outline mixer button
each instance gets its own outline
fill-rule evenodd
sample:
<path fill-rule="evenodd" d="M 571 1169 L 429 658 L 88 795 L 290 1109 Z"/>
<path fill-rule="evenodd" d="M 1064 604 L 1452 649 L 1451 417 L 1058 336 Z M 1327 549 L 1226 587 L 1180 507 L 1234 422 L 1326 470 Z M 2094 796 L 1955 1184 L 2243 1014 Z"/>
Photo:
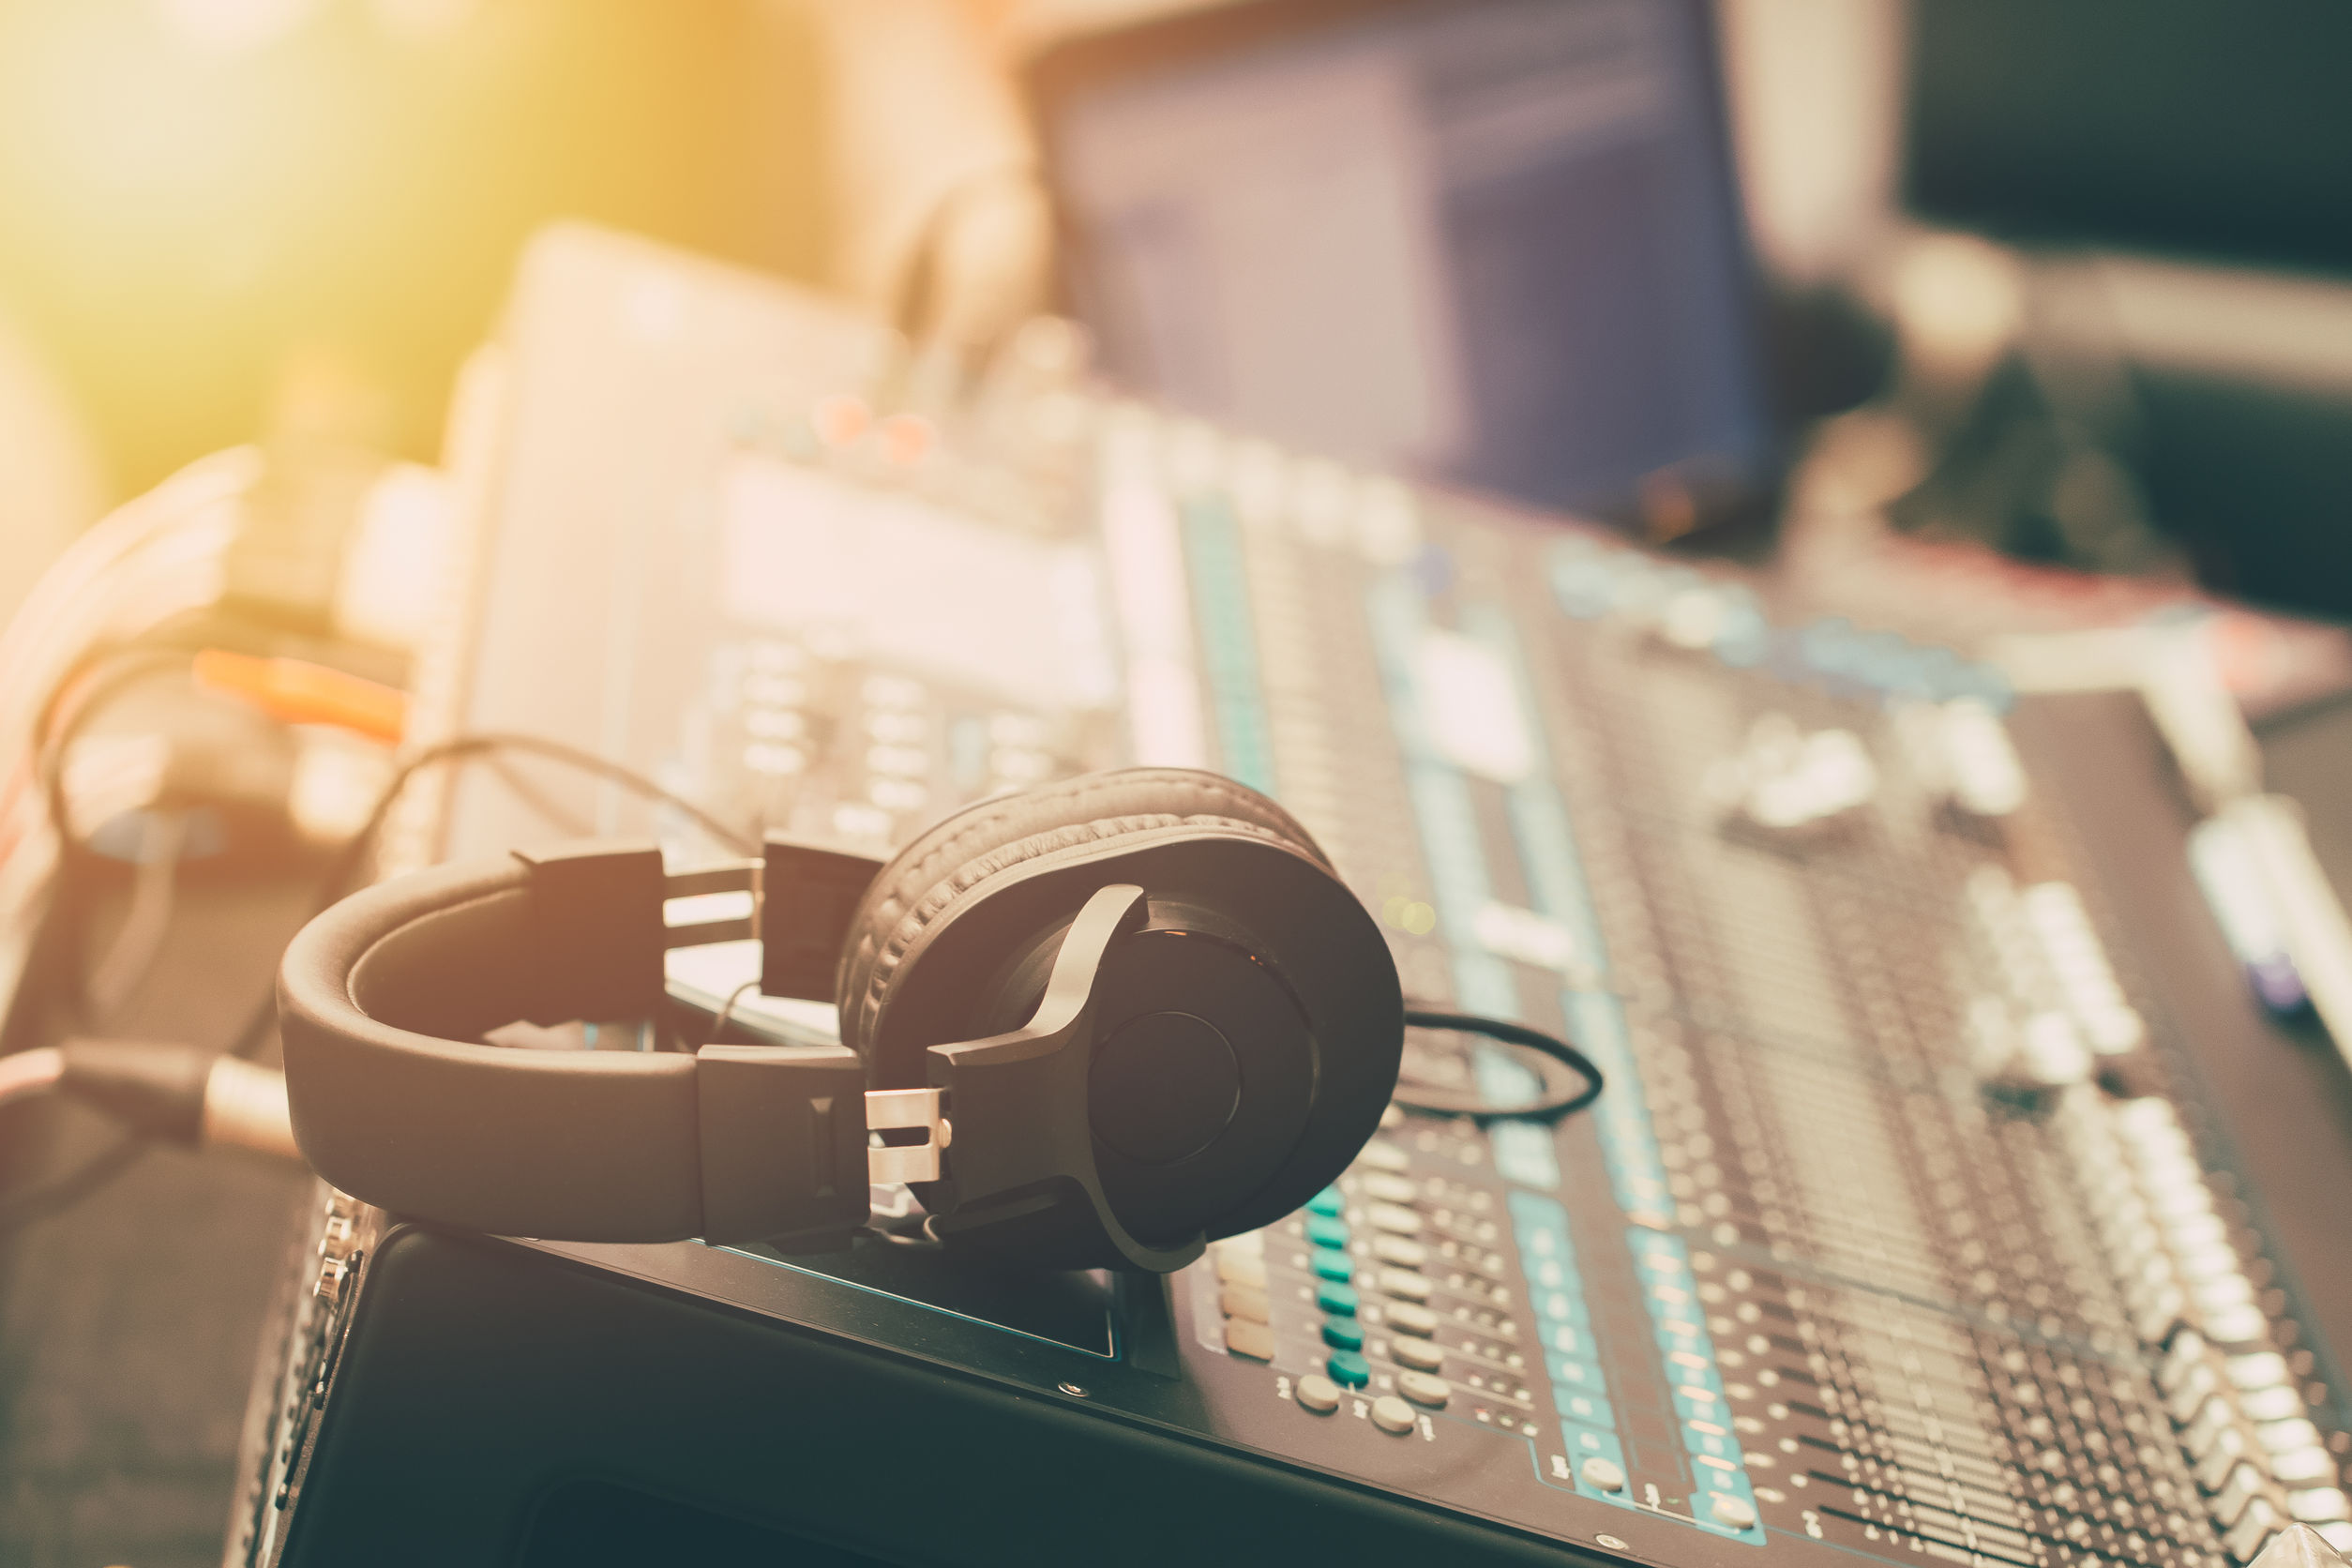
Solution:
<path fill-rule="evenodd" d="M 1267 1275 L 1262 1255 L 1227 1250 L 1218 1254 L 1217 1272 L 1220 1282 L 1262 1289 L 1266 1283 Z"/>
<path fill-rule="evenodd" d="M 2303 1447 L 2319 1445 L 2323 1440 L 2314 1424 L 2306 1419 L 2298 1418 L 2269 1422 L 2257 1428 L 2257 1437 L 2263 1448 L 2269 1453 L 2278 1454 Z"/>
<path fill-rule="evenodd" d="M 1270 1304 L 1266 1292 L 1246 1286 L 1231 1285 L 1222 1289 L 1219 1297 L 1220 1309 L 1227 1317 L 1262 1323 L 1270 1321 Z"/>
<path fill-rule="evenodd" d="M 1350 1318 L 1334 1318 L 1322 1324 L 1321 1335 L 1325 1343 L 1336 1349 L 1359 1351 L 1364 1348 L 1364 1331 L 1358 1321 Z"/>
<path fill-rule="evenodd" d="M 1612 1492 L 1621 1491 L 1627 1484 L 1627 1477 L 1621 1466 L 1603 1455 L 1592 1455 L 1584 1459 L 1578 1468 L 1579 1476 L 1590 1485 L 1599 1490 Z"/>
<path fill-rule="evenodd" d="M 1411 1406 L 1396 1395 L 1383 1395 L 1374 1401 L 1371 1410 L 1371 1419 L 1381 1430 L 1397 1436 L 1410 1432 L 1417 1424 L 1417 1416 Z"/>
<path fill-rule="evenodd" d="M 2262 1310 L 2249 1300 L 2231 1304 L 2206 1306 L 2202 1314 L 2205 1326 L 2215 1340 L 2229 1344 L 2244 1344 L 2259 1341 L 2267 1336 L 2269 1323 Z"/>
<path fill-rule="evenodd" d="M 2249 1504 L 2262 1491 L 2261 1479 L 2252 1466 L 2240 1463 L 2231 1471 L 2224 1485 L 2211 1501 L 2210 1511 L 2217 1525 L 2225 1530 L 2237 1523 Z"/>
<path fill-rule="evenodd" d="M 2273 1476 L 2286 1484 L 2306 1486 L 2336 1478 L 2335 1461 L 2327 1449 L 2314 1446 L 2292 1449 L 2273 1455 L 2268 1465 Z"/>
<path fill-rule="evenodd" d="M 1400 1236 L 1382 1234 L 1372 1238 L 1371 1248 L 1373 1256 L 1380 1261 L 1409 1269 L 1419 1269 L 1426 1263 L 1429 1254 L 1425 1245 Z"/>
<path fill-rule="evenodd" d="M 1409 1370 L 1398 1373 L 1397 1384 L 1399 1390 L 1409 1400 L 1434 1409 L 1442 1409 L 1450 1398 L 1451 1386 L 1444 1379 L 1421 1371 Z"/>
<path fill-rule="evenodd" d="M 1317 1304 L 1322 1311 L 1333 1315 L 1352 1316 L 1359 1310 L 1360 1301 L 1358 1293 L 1352 1286 L 1336 1282 L 1324 1282 L 1317 1292 Z"/>
<path fill-rule="evenodd" d="M 2239 1410 L 2252 1421 L 2268 1424 L 2299 1416 L 2304 1408 L 2300 1395 L 2294 1388 L 2282 1386 L 2260 1389 L 2243 1393 L 2239 1397 Z"/>
<path fill-rule="evenodd" d="M 1353 1260 L 1345 1253 L 1332 1249 L 1317 1248 L 1311 1256 L 1310 1266 L 1317 1276 L 1322 1280 L 1346 1282 L 1353 1277 Z"/>
<path fill-rule="evenodd" d="M 1386 1319 L 1391 1327 L 1402 1333 L 1426 1337 L 1434 1334 L 1440 1323 L 1439 1316 L 1431 1309 L 1414 1303 L 1398 1301 L 1391 1303 L 1386 1309 Z"/>
<path fill-rule="evenodd" d="M 2224 1545 L 2229 1555 L 2243 1564 L 2251 1562 L 2276 1531 L 2280 1522 L 2276 1510 L 2267 1500 L 2258 1498 L 2250 1503 L 2243 1516 L 2224 1536 Z"/>
<path fill-rule="evenodd" d="M 1379 1201 L 1410 1205 L 1420 1195 L 1416 1184 L 1407 1177 L 1388 1172 L 1374 1171 L 1363 1178 L 1362 1188 L 1366 1197 Z"/>
<path fill-rule="evenodd" d="M 1711 1513 L 1718 1521 L 1732 1529 L 1744 1530 L 1757 1523 L 1757 1513 L 1753 1503 L 1735 1494 L 1716 1492 L 1710 1495 Z"/>
<path fill-rule="evenodd" d="M 2212 1452 L 2223 1432 L 2232 1425 L 2232 1414 L 2225 1401 L 2217 1395 L 2208 1399 L 2192 1421 L 2180 1432 L 2180 1441 L 2185 1451 L 2194 1459 Z"/>
<path fill-rule="evenodd" d="M 1425 1302 L 1431 1293 L 1434 1286 L 1427 1276 L 1411 1271 L 1393 1268 L 1380 1270 L 1379 1276 L 1380 1289 L 1388 1295 L 1410 1302 Z"/>
<path fill-rule="evenodd" d="M 1322 1216 L 1335 1218 L 1344 1212 L 1346 1204 L 1345 1196 L 1335 1187 L 1327 1187 L 1309 1199 L 1305 1207 L 1310 1214 Z"/>
<path fill-rule="evenodd" d="M 1410 1156 L 1402 1147 L 1386 1139 L 1375 1138 L 1364 1146 L 1358 1155 L 1358 1163 L 1376 1170 L 1395 1172 L 1407 1168 L 1410 1163 Z"/>
<path fill-rule="evenodd" d="M 2289 1498 L 2290 1511 L 2295 1518 L 2310 1523 L 2321 1523 L 2352 1519 L 2352 1502 L 2342 1490 L 2332 1487 L 2324 1487 L 2293 1492 Z"/>
<path fill-rule="evenodd" d="M 1407 1237 L 1418 1234 L 1424 1224 L 1422 1216 L 1410 1209 L 1391 1203 L 1375 1203 L 1370 1208 L 1366 1216 L 1374 1229 Z"/>
<path fill-rule="evenodd" d="M 2267 1351 L 2229 1357 L 2226 1364 L 2230 1383 L 2239 1390 L 2254 1390 L 2291 1384 L 2292 1375 L 2284 1358 L 2276 1352 Z"/>
<path fill-rule="evenodd" d="M 1343 1387 L 1361 1388 L 1369 1382 L 1370 1364 L 1359 1351 L 1335 1350 L 1327 1358 L 1326 1370 L 1331 1379 Z"/>
<path fill-rule="evenodd" d="M 2245 1454 L 2245 1446 L 2242 1437 L 2235 1426 L 2222 1428 L 2209 1449 L 2194 1456 L 2194 1474 L 2199 1485 L 2209 1492 L 2218 1491 L 2234 1466 Z"/>
<path fill-rule="evenodd" d="M 1312 1245 L 1334 1250 L 1346 1248 L 1350 1233 L 1349 1226 L 1342 1220 L 1321 1215 L 1311 1215 L 1304 1221 L 1304 1235 Z"/>
<path fill-rule="evenodd" d="M 2198 1361 L 2188 1368 L 2165 1395 L 2167 1412 L 2176 1425 L 2185 1425 L 2195 1415 L 2209 1395 L 2215 1392 L 2219 1383 L 2209 1362 Z"/>
<path fill-rule="evenodd" d="M 1423 1371 L 1433 1372 L 1441 1368 L 1444 1358 L 1444 1350 L 1430 1340 L 1407 1336 L 1391 1340 L 1390 1354 L 1398 1364 Z"/>
<path fill-rule="evenodd" d="M 1314 1413 L 1327 1413 L 1337 1409 L 1341 1395 L 1340 1387 L 1321 1374 L 1310 1373 L 1299 1378 L 1295 1391 L 1296 1401 L 1301 1407 Z"/>
<path fill-rule="evenodd" d="M 2184 1328 L 2176 1334 L 2156 1371 L 2156 1379 L 2160 1391 L 2169 1397 L 2179 1389 L 2194 1369 L 2204 1364 L 2205 1341 L 2194 1330 Z"/>
<path fill-rule="evenodd" d="M 1236 1319 L 1228 1321 L 1225 1326 L 1225 1344 L 1231 1353 L 1261 1361 L 1271 1361 L 1274 1353 L 1274 1341 L 1271 1329 L 1263 1322 Z"/>

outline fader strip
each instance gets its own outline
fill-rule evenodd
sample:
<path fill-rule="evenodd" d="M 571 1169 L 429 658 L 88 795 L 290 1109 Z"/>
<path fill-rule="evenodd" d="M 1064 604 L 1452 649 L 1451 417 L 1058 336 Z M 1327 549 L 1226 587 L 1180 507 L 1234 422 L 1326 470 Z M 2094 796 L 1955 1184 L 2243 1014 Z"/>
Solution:
<path fill-rule="evenodd" d="M 1426 880 L 1389 879 L 1383 912 L 1424 997 L 1566 1029 L 1612 1076 L 1601 1103 L 1557 1132 L 1407 1119 L 1373 1147 L 1432 1185 L 1462 1181 L 1507 1262 L 1479 1292 L 1389 1296 L 1362 1184 L 1390 1173 L 1359 1166 L 1317 1214 L 1221 1250 L 1215 1269 L 1265 1270 L 1271 1337 L 1198 1297 L 1205 1338 L 1263 1350 L 1295 1400 L 1370 1396 L 1374 1421 L 1406 1434 L 1455 1419 L 1523 1434 L 1546 1485 L 1756 1545 L 1811 1539 L 1868 1553 L 2021 1564 L 2243 1562 L 2289 1517 L 2351 1539 L 2330 1393 L 2293 1371 L 2256 1236 L 2213 1199 L 2212 1176 L 2173 1112 L 2174 1069 L 2105 940 L 2060 815 L 2003 732 L 1998 674 L 1945 653 L 1837 626 L 1774 628 L 1747 590 L 1620 550 L 1466 523 L 1430 503 L 1410 560 L 1385 563 L 1337 530 L 1313 575 L 1333 597 L 1354 596 L 1381 672 L 1392 751 Z M 1379 1354 L 1392 1304 L 1438 1313 L 1440 1366 L 1453 1392 L 1405 1419 L 1406 1366 Z M 1518 1068 L 1489 1050 L 1425 1043 L 1416 1055 L 1506 1093 Z M 1242 718 L 1220 726 L 1276 751 L 1282 731 Z M 1489 734 L 1457 742 L 1462 706 L 1484 703 Z M 1230 672 L 1213 678 L 1220 712 L 1248 700 Z"/>

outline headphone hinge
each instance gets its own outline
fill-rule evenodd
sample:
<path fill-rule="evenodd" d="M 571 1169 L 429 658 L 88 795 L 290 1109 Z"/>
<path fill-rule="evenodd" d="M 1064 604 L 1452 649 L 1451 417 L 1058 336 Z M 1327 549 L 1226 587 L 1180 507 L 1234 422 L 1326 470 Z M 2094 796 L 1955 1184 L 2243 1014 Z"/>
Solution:
<path fill-rule="evenodd" d="M 867 1125 L 869 1131 L 921 1129 L 927 1135 L 920 1144 L 868 1146 L 867 1154 L 869 1181 L 879 1184 L 933 1182 L 942 1179 L 942 1153 L 952 1143 L 953 1126 L 942 1112 L 944 1092 L 935 1087 L 890 1090 L 867 1090 L 865 1095 Z"/>
<path fill-rule="evenodd" d="M 764 841 L 757 889 L 756 926 L 761 943 L 761 990 L 765 995 L 834 1002 L 836 971 L 852 918 L 882 866 L 872 858 L 771 835 Z"/>
<path fill-rule="evenodd" d="M 847 1048 L 709 1045 L 696 1053 L 695 1075 L 703 1237 L 713 1243 L 764 1240 L 785 1250 L 826 1250 L 842 1245 L 868 1213 L 865 1118 L 860 1101 L 865 1065 Z"/>

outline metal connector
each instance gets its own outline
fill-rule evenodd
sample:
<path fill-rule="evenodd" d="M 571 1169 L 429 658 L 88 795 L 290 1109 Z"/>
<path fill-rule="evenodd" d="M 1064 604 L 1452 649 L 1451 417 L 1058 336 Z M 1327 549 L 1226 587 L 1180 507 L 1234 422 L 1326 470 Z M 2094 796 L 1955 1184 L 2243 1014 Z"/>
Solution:
<path fill-rule="evenodd" d="M 942 1113 L 942 1091 L 937 1088 L 866 1091 L 867 1125 L 869 1131 L 922 1129 L 928 1135 L 922 1144 L 868 1147 L 869 1181 L 882 1184 L 938 1181 L 942 1175 L 942 1154 L 952 1142 L 952 1125 Z"/>

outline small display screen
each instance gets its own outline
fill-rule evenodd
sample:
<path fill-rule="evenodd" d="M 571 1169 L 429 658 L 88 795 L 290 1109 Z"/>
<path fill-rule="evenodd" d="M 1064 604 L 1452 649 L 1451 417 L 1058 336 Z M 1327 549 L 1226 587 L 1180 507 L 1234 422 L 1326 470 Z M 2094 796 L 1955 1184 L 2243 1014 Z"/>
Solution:
<path fill-rule="evenodd" d="M 1092 559 L 1081 548 L 1020 538 L 920 498 L 757 455 L 731 458 L 721 475 L 721 544 L 716 598 L 736 624 L 798 635 L 847 657 L 884 652 L 899 666 L 995 691 L 1010 701 L 1048 710 L 1099 708 L 1110 702 L 1116 684 L 1100 608 L 1102 592 Z"/>

